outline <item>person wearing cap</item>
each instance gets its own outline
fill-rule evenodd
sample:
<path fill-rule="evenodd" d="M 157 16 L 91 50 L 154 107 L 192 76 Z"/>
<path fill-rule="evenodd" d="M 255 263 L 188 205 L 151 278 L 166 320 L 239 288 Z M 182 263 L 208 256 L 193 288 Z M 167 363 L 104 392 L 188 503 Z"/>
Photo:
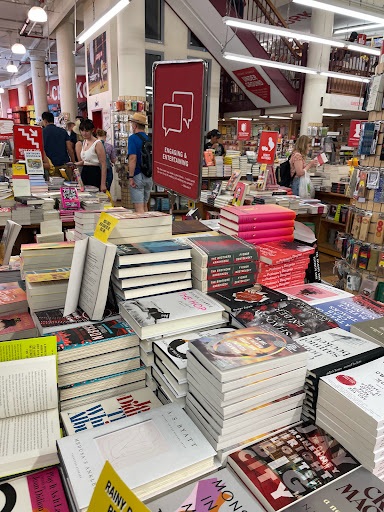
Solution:
<path fill-rule="evenodd" d="M 146 177 L 141 171 L 141 151 L 144 140 L 148 140 L 148 136 L 145 132 L 145 127 L 147 124 L 147 119 L 144 114 L 137 112 L 131 116 L 133 134 L 128 139 L 128 172 L 130 191 L 131 200 L 134 206 L 136 212 L 141 213 L 148 211 L 147 203 L 148 203 L 150 197 L 150 193 L 153 185 L 153 181 L 151 177 Z"/>
<path fill-rule="evenodd" d="M 220 137 L 221 139 L 221 134 L 218 129 L 214 129 L 207 133 L 207 139 L 211 139 L 204 145 L 204 150 L 213 149 L 215 150 L 215 154 L 219 156 L 223 156 L 225 155 L 225 151 L 224 146 L 220 143 L 219 142 Z"/>

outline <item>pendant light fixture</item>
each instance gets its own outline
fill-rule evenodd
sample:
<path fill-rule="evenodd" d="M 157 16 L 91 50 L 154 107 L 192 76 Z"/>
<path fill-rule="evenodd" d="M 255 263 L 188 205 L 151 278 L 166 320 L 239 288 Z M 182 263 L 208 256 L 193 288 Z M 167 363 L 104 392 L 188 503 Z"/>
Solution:
<path fill-rule="evenodd" d="M 3 94 L 5 92 L 3 87 L 0 87 L 0 94 Z"/>
<path fill-rule="evenodd" d="M 33 6 L 28 12 L 28 17 L 30 21 L 39 23 L 43 23 L 47 22 L 48 17 L 46 11 L 41 7 L 37 6 Z"/>
<path fill-rule="evenodd" d="M 17 67 L 13 62 L 12 60 L 7 66 L 7 68 L 6 66 L 7 72 L 12 73 L 16 73 L 18 72 L 18 68 Z"/>
<path fill-rule="evenodd" d="M 24 45 L 20 43 L 20 39 L 17 39 L 16 43 L 13 44 L 11 48 L 12 53 L 17 54 L 24 54 L 26 53 L 26 49 Z"/>

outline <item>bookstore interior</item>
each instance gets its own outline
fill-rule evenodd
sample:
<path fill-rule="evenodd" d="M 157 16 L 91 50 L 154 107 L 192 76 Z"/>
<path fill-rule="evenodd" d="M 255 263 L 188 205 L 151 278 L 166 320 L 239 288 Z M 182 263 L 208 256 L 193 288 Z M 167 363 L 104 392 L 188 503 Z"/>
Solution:
<path fill-rule="evenodd" d="M 117 2 L 77 2 L 72 6 L 59 0 L 17 3 L 0 0 L 15 21 L 0 19 L 0 221 L 0 512 L 281 512 L 381 512 L 384 507 L 384 142 L 384 10 L 373 5 L 359 10 L 344 3 L 296 0 L 276 8 L 271 1 L 121 0 Z M 199 9 L 210 11 L 210 30 Z"/>

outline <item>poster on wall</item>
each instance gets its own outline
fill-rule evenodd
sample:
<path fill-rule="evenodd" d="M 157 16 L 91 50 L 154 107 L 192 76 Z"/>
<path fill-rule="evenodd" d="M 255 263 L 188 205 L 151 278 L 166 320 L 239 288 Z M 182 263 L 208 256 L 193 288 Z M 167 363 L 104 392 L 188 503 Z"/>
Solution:
<path fill-rule="evenodd" d="M 238 121 L 237 119 L 237 140 L 240 140 L 249 141 L 251 136 L 251 121 L 249 120 L 243 120 L 239 119 Z"/>
<path fill-rule="evenodd" d="M 106 45 L 106 32 L 104 32 L 87 45 L 87 60 L 88 82 L 88 91 L 90 96 L 93 95 L 108 91 L 108 69 Z"/>
<path fill-rule="evenodd" d="M 258 154 L 257 158 L 257 162 L 263 164 L 271 165 L 274 163 L 274 159 L 279 132 L 275 131 L 262 131 L 260 138 Z"/>
<path fill-rule="evenodd" d="M 204 132 L 207 79 L 207 63 L 200 59 L 192 59 L 187 61 L 158 62 L 154 63 L 153 82 L 154 105 L 153 110 L 153 179 L 154 183 L 194 201 L 198 200 L 200 196 Z"/>
<path fill-rule="evenodd" d="M 360 138 L 361 128 L 364 123 L 366 123 L 366 121 L 356 120 L 351 120 L 349 135 L 348 143 L 348 147 L 358 147 Z"/>

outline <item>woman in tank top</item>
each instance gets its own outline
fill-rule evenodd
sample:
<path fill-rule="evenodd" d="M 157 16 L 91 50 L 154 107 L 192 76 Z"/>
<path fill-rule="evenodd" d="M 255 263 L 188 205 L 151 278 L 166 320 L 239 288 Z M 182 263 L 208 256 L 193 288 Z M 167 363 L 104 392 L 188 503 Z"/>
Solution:
<path fill-rule="evenodd" d="M 79 159 L 80 155 L 80 160 L 76 165 L 83 165 L 81 175 L 84 185 L 90 185 L 95 186 L 105 193 L 106 190 L 106 177 L 107 173 L 106 154 L 102 142 L 93 135 L 94 129 L 94 125 L 92 121 L 87 119 L 80 122 L 80 132 L 84 140 L 76 143 L 76 152 Z"/>

